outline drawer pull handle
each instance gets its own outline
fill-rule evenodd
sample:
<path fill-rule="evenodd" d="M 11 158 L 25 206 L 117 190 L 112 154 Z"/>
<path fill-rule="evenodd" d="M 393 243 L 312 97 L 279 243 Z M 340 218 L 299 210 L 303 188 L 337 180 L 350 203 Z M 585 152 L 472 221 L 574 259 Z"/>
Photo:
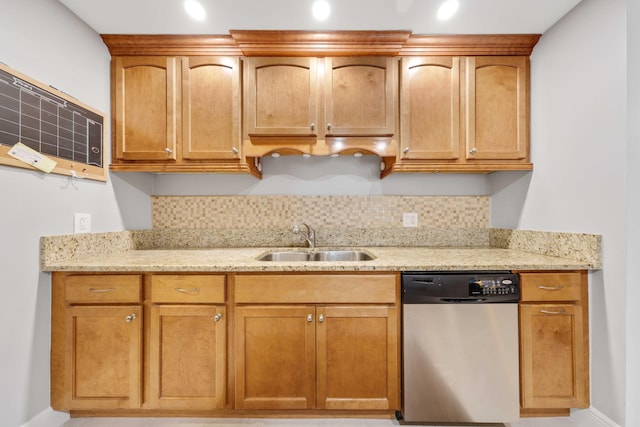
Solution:
<path fill-rule="evenodd" d="M 95 288 L 91 288 L 90 287 L 89 292 L 94 293 L 103 293 L 112 292 L 116 290 L 116 288 L 109 288 L 101 289 Z"/>
<path fill-rule="evenodd" d="M 218 322 L 222 319 L 223 315 L 221 314 L 216 314 L 213 318 L 214 322 Z"/>
<path fill-rule="evenodd" d="M 562 285 L 557 286 L 553 287 L 541 285 L 537 287 L 542 290 L 554 291 L 558 291 L 564 289 L 564 286 Z"/>
<path fill-rule="evenodd" d="M 192 288 L 188 289 L 182 288 L 175 288 L 176 293 L 177 292 L 186 294 L 191 295 L 198 295 L 200 291 L 200 288 Z"/>
<path fill-rule="evenodd" d="M 312 314 L 308 314 L 307 318 L 307 322 L 310 323 L 313 321 L 313 316 Z"/>
<path fill-rule="evenodd" d="M 323 314 L 320 314 L 318 318 L 318 322 L 320 323 L 324 323 L 324 321 L 325 319 Z"/>
<path fill-rule="evenodd" d="M 561 309 L 557 311 L 551 311 L 542 309 L 541 308 L 540 313 L 544 314 L 553 315 L 558 315 L 565 314 L 567 310 Z"/>
<path fill-rule="evenodd" d="M 125 320 L 128 324 L 129 323 L 136 319 L 137 317 L 138 316 L 134 313 L 133 313 L 129 315 L 125 318 Z"/>

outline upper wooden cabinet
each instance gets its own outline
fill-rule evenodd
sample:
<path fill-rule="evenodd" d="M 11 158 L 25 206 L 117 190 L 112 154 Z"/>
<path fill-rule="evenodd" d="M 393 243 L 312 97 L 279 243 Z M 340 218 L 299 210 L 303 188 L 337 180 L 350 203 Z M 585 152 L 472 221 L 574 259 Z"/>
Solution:
<path fill-rule="evenodd" d="M 240 108 L 240 69 L 239 58 L 231 57 L 186 57 L 181 59 L 182 69 L 182 159 L 202 159 L 206 160 L 227 159 L 239 159 L 241 146 Z"/>
<path fill-rule="evenodd" d="M 423 160 L 458 159 L 460 154 L 460 57 L 409 57 L 402 59 L 401 82 L 401 158 Z"/>
<path fill-rule="evenodd" d="M 484 160 L 520 160 L 529 158 L 529 58 L 521 57 L 471 57 L 465 58 L 466 65 L 465 102 L 467 159 Z"/>
<path fill-rule="evenodd" d="M 114 154 L 111 169 L 119 170 L 174 171 L 248 171 L 249 167 L 241 162 L 241 116 L 240 58 L 236 57 L 202 56 L 192 57 L 151 56 L 122 56 L 113 59 Z"/>
<path fill-rule="evenodd" d="M 170 57 L 115 57 L 113 63 L 113 73 L 115 122 L 114 127 L 115 154 L 114 163 L 118 160 L 175 160 L 177 136 L 176 123 L 177 90 L 176 83 L 176 58 Z"/>
<path fill-rule="evenodd" d="M 361 150 L 373 152 L 383 156 L 395 155 L 396 150 L 390 139 L 396 134 L 397 77 L 395 59 L 384 57 L 295 58 L 289 57 L 272 58 L 257 57 L 246 59 L 244 96 L 245 114 L 245 156 L 257 157 L 274 152 L 286 154 L 303 153 L 325 155 L 351 150 Z"/>
<path fill-rule="evenodd" d="M 248 172 L 260 178 L 260 157 L 274 153 L 322 155 L 372 153 L 381 157 L 381 177 L 393 172 L 484 172 L 532 169 L 529 152 L 529 56 L 540 35 L 498 35 L 418 36 L 406 31 L 231 31 L 228 35 L 101 35 L 112 55 L 113 170 L 180 172 Z"/>
<path fill-rule="evenodd" d="M 246 60 L 244 93 L 245 99 L 245 119 L 246 131 L 249 137 L 266 136 L 317 136 L 318 107 L 317 58 L 249 58 Z"/>
<path fill-rule="evenodd" d="M 351 57 L 347 58 L 326 58 L 324 70 L 325 108 L 326 115 L 325 132 L 325 137 L 340 136 L 370 136 L 391 137 L 395 135 L 396 113 L 396 91 L 397 81 L 395 69 L 395 62 L 392 58 L 380 57 Z"/>
<path fill-rule="evenodd" d="M 529 158 L 529 60 L 527 56 L 438 57 L 404 57 L 401 63 L 401 148 L 400 161 L 392 167 L 394 171 L 472 171 L 485 172 L 504 169 L 531 169 Z"/>

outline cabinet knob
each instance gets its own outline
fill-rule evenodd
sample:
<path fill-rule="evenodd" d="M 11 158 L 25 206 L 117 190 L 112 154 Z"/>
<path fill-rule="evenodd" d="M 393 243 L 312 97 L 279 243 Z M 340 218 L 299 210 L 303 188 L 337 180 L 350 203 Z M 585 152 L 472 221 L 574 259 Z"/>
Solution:
<path fill-rule="evenodd" d="M 404 155 L 405 154 L 409 153 L 410 150 L 409 147 L 405 147 L 403 150 Z"/>
<path fill-rule="evenodd" d="M 238 148 L 234 147 L 232 149 L 232 153 L 236 155 L 240 152 L 239 151 Z"/>
<path fill-rule="evenodd" d="M 213 317 L 214 322 L 218 322 L 222 319 L 223 315 L 219 313 L 217 314 Z"/>
<path fill-rule="evenodd" d="M 332 127 L 331 123 L 328 123 L 326 127 L 328 129 L 326 130 L 330 132 Z"/>
<path fill-rule="evenodd" d="M 167 147 L 166 149 L 165 147 L 165 152 L 168 154 L 172 154 L 173 152 L 173 150 Z"/>
<path fill-rule="evenodd" d="M 325 319 L 324 320 L 324 315 L 322 314 L 320 314 L 318 318 L 318 322 L 321 323 L 323 323 Z"/>
<path fill-rule="evenodd" d="M 315 131 L 315 127 L 316 127 L 315 123 L 311 123 L 310 126 L 311 131 Z"/>
<path fill-rule="evenodd" d="M 125 318 L 125 320 L 128 324 L 129 323 L 136 319 L 137 317 L 138 316 L 134 313 L 133 313 L 129 315 Z"/>
<path fill-rule="evenodd" d="M 312 314 L 308 314 L 307 318 L 307 322 L 310 323 L 313 321 L 313 316 Z"/>
<path fill-rule="evenodd" d="M 475 155 L 477 153 L 477 149 L 474 147 L 475 148 L 471 148 L 469 151 L 469 152 L 471 155 Z"/>

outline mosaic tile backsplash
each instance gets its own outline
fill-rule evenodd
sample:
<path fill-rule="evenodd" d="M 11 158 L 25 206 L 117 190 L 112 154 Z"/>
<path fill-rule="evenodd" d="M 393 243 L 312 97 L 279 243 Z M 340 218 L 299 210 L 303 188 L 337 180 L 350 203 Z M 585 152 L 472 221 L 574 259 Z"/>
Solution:
<path fill-rule="evenodd" d="M 489 196 L 261 196 L 175 196 L 152 196 L 152 220 L 154 229 L 289 229 L 296 223 L 306 222 L 317 229 L 327 228 L 338 229 L 402 228 L 404 212 L 419 213 L 418 229 L 484 229 L 489 227 Z"/>

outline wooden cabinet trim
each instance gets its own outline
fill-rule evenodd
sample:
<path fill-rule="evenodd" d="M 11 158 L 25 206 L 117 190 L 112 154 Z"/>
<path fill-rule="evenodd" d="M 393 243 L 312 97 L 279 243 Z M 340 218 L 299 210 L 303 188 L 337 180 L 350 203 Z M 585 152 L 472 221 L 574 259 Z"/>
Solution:
<path fill-rule="evenodd" d="M 64 298 L 66 304 L 94 304 L 117 303 L 138 303 L 142 301 L 142 275 L 69 275 L 64 278 Z"/>
<path fill-rule="evenodd" d="M 328 275 L 317 274 L 309 275 L 301 275 L 297 274 L 287 275 L 270 274 L 266 275 L 239 275 L 235 275 L 235 302 L 239 304 L 246 303 L 381 303 L 392 304 L 396 303 L 396 276 L 391 274 L 371 275 L 350 275 L 346 274 Z"/>
<path fill-rule="evenodd" d="M 583 291 L 587 284 L 586 273 L 557 272 L 559 273 L 520 273 L 521 285 L 521 302 L 544 301 L 581 301 L 583 297 Z"/>
<path fill-rule="evenodd" d="M 215 303 L 224 303 L 226 299 L 225 284 L 226 280 L 225 275 L 190 275 L 178 274 L 170 275 L 160 274 L 150 275 L 151 286 L 150 293 L 151 291 L 150 300 L 153 303 L 188 303 L 192 304 Z"/>
<path fill-rule="evenodd" d="M 100 35 L 112 56 L 137 55 L 233 55 L 256 56 L 311 56 L 434 55 L 450 56 L 461 55 L 530 55 L 540 36 L 539 34 L 473 35 L 414 35 L 409 31 L 328 31 L 324 32 L 306 31 L 250 30 L 231 30 L 229 35 L 158 35 L 104 34 Z"/>

